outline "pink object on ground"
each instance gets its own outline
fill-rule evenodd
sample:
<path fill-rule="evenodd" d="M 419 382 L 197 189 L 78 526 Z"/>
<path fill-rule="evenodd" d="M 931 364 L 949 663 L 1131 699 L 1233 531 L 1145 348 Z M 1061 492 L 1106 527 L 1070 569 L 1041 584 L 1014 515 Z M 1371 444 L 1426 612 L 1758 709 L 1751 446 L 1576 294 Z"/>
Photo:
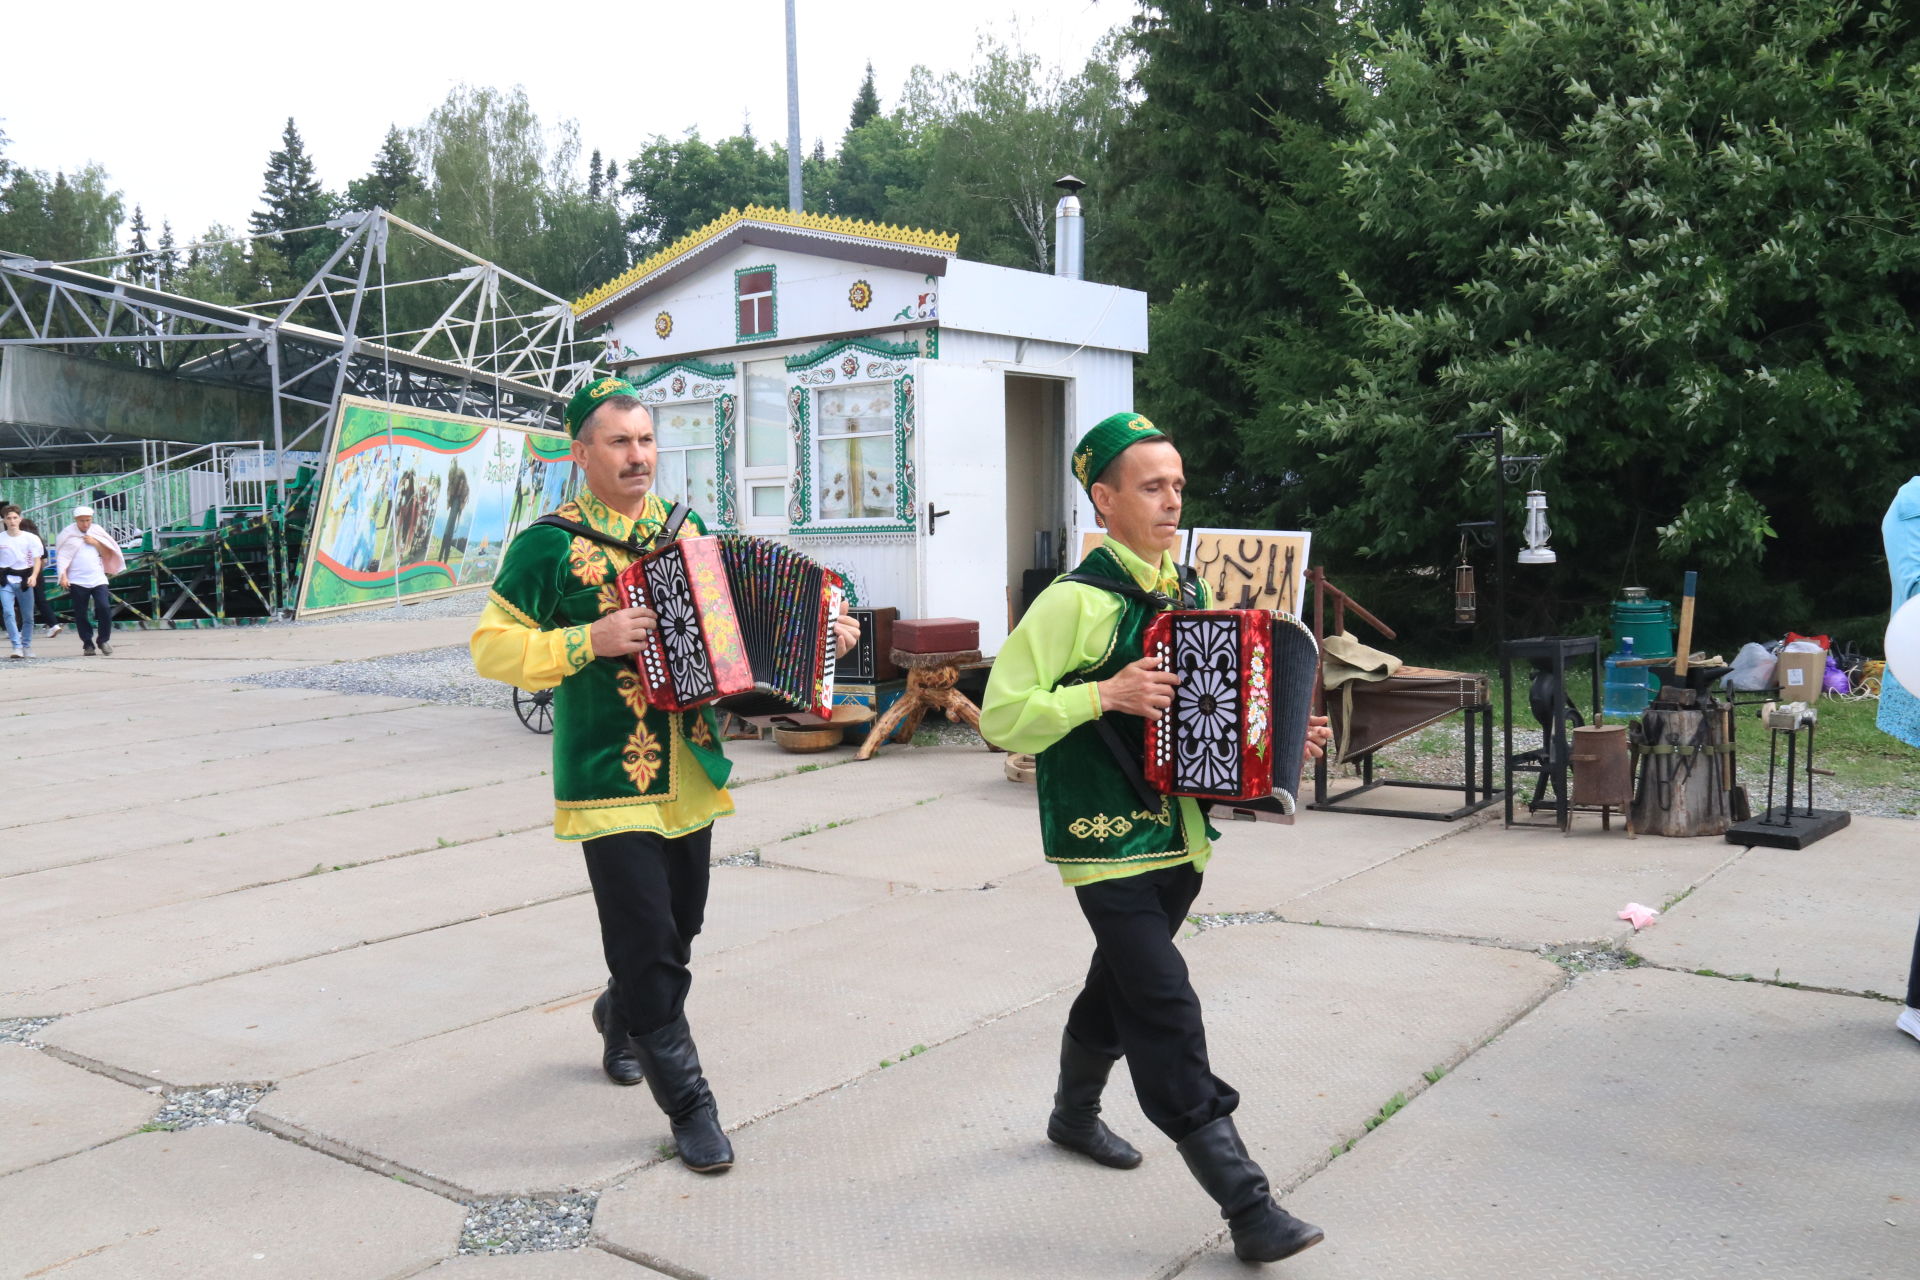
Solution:
<path fill-rule="evenodd" d="M 1637 903 L 1630 903 L 1618 913 L 1618 918 L 1629 921 L 1636 931 L 1644 928 L 1658 916 L 1658 911 Z"/>

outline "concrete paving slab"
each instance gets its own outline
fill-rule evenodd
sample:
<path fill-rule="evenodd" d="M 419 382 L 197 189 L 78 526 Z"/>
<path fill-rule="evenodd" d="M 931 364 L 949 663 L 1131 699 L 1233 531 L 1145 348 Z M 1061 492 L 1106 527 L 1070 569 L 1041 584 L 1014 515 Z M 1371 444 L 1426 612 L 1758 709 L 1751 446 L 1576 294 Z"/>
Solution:
<path fill-rule="evenodd" d="M 71 667 L 42 660 L 31 663 L 12 664 L 0 669 L 0 705 L 8 708 L 3 714 L 10 716 L 45 699 L 71 697 L 107 693 L 123 693 L 136 686 L 137 676 L 100 671 L 97 666 Z"/>
<path fill-rule="evenodd" d="M 139 1078 L 179 1086 L 272 1081 L 536 1006 L 552 1005 L 568 1048 L 581 1061 L 596 1061 L 599 1048 L 587 1015 L 605 971 L 592 899 L 584 893 L 549 903 L 159 994 L 62 1019 L 39 1034 L 59 1050 Z M 883 885 L 765 868 L 721 867 L 713 871 L 706 930 L 697 946 L 712 955 L 874 905 L 888 897 Z M 568 846 L 558 856 L 578 859 Z"/>
<path fill-rule="evenodd" d="M 191 911 L 159 908 L 0 941 L 0 1016 L 33 1016 L 82 1010 L 534 904 L 585 890 L 587 881 L 580 858 L 558 851 L 549 833 L 534 832 L 429 852 L 224 895 L 200 903 Z"/>
<path fill-rule="evenodd" d="M 109 691 L 21 703 L 5 718 L 10 734 L 30 734 L 41 741 L 40 751 L 61 752 L 73 746 L 98 749 L 168 738 L 185 730 L 196 733 L 391 709 L 419 704 L 419 700 L 308 689 L 273 689 L 169 680 L 137 680 Z M 21 744 L 8 743 L 9 754 L 23 751 Z"/>
<path fill-rule="evenodd" d="M 648 1168 L 601 1198 L 594 1229 L 609 1248 L 674 1273 L 715 1277 L 950 1278 L 1024 1275 L 1105 1280 L 1166 1275 L 1221 1229 L 1216 1210 L 1195 1186 L 1173 1148 L 1144 1123 L 1123 1080 L 1110 1085 L 1106 1117 L 1148 1155 L 1141 1169 L 1106 1170 L 1048 1145 L 1043 1134 L 1068 996 L 1062 995 L 758 1123 L 735 1136 L 739 1162 L 725 1179 L 697 1185 L 678 1163 Z M 1426 940 L 1268 924 L 1208 931 L 1186 948 L 1207 1012 L 1215 1069 L 1241 1091 L 1240 1129 L 1271 1175 L 1290 1180 L 1324 1160 L 1331 1142 L 1353 1136 L 1388 1096 L 1419 1081 L 1421 1070 L 1456 1058 L 1559 986 L 1560 972 L 1542 961 L 1510 952 Z"/>
<path fill-rule="evenodd" d="M 1684 839 L 1647 836 L 1629 840 L 1619 829 L 1603 834 L 1595 827 L 1577 827 L 1569 837 L 1552 830 L 1503 829 L 1491 824 L 1476 828 L 1473 840 L 1445 839 L 1358 875 L 1282 904 L 1281 915 L 1292 920 L 1493 940 L 1513 945 L 1618 941 L 1632 930 L 1616 913 L 1631 900 L 1658 907 L 1709 877 L 1742 851 L 1716 838 Z"/>
<path fill-rule="evenodd" d="M 920 1044 L 933 1045 L 1077 981 L 1090 950 L 1069 899 L 1003 890 L 913 894 L 732 950 L 711 952 L 696 946 L 689 1014 L 726 1123 L 733 1127 L 875 1070 Z M 596 1185 L 653 1158 L 669 1131 L 644 1090 L 611 1089 L 574 1025 L 586 1006 L 583 997 L 556 1023 L 546 1010 L 533 1010 L 315 1071 L 287 1082 L 256 1109 L 255 1121 L 353 1159 L 476 1196 L 521 1194 Z M 491 1117 L 484 1127 L 462 1121 L 474 1114 Z"/>
<path fill-rule="evenodd" d="M 447 707 L 419 703 L 393 710 L 368 710 L 241 727 L 223 727 L 201 733 L 196 725 L 183 730 L 179 722 L 160 748 L 148 744 L 93 746 L 81 740 L 69 747 L 28 753 L 26 758 L 58 767 L 59 763 L 84 758 L 96 776 L 116 778 L 279 752 L 303 750 L 392 734 L 418 733 L 445 724 Z M 326 704 L 310 702 L 307 706 L 323 712 Z"/>
<path fill-rule="evenodd" d="M 117 809 L 19 828 L 0 841 L 0 876 L 65 865 L 226 833 L 254 831 L 320 818 L 329 814 L 376 807 L 454 791 L 473 791 L 527 777 L 531 762 L 518 752 L 485 746 L 472 753 L 441 756 L 403 770 L 382 767 L 337 772 L 324 779 L 301 779 L 227 794 Z M 541 812 L 551 815 L 550 800 Z"/>
<path fill-rule="evenodd" d="M 24 1045 L 0 1044 L 0 1175 L 63 1157 L 128 1134 L 150 1119 L 160 1106 L 159 1097 L 82 1069 Z"/>
<path fill-rule="evenodd" d="M 435 1280 L 640 1280 L 662 1274 L 594 1247 L 572 1250 L 492 1256 L 470 1255 L 449 1259 L 422 1274 Z"/>
<path fill-rule="evenodd" d="M 465 1213 L 461 1206 L 387 1178 L 378 1177 L 244 1126 L 225 1125 L 138 1135 L 79 1155 L 11 1175 L 0 1183 L 0 1238 L 7 1241 L 5 1264 L 8 1275 L 56 1280 L 228 1280 L 315 1280 L 319 1277 L 397 1277 L 411 1274 L 454 1251 Z"/>
<path fill-rule="evenodd" d="M 860 808 L 843 803 L 844 816 L 826 820 L 850 824 L 761 848 L 764 863 L 939 889 L 976 889 L 1044 864 L 1034 793 L 1005 782 L 996 761 L 983 755 L 978 763 L 943 762 L 937 775 L 929 776 L 923 786 L 938 786 L 947 794 L 859 821 Z M 861 799 L 878 792 L 884 783 L 878 779 L 862 790 Z M 852 780 L 865 782 L 865 772 Z"/>
<path fill-rule="evenodd" d="M 96 813 L 104 795 L 116 804 L 131 807 L 247 792 L 280 784 L 331 779 L 339 775 L 377 770 L 413 774 L 487 756 L 512 756 L 529 774 L 547 766 L 550 754 L 539 741 L 513 726 L 519 737 L 509 737 L 506 723 L 474 708 L 414 708 L 425 720 L 424 726 L 405 733 L 374 734 L 346 741 L 196 763 L 175 755 L 175 767 L 101 776 L 96 787 L 80 788 L 53 786 L 28 789 L 8 816 L 12 825 L 0 829 L 0 839 L 9 829 Z M 174 751 L 172 743 L 148 744 L 147 754 L 164 756 Z"/>
<path fill-rule="evenodd" d="M 67 926 L 296 878 L 342 865 L 367 863 L 508 834 L 551 830 L 551 784 L 549 778 L 535 776 L 286 824 L 221 834 L 8 877 L 0 894 L 0 933 L 20 933 Z"/>
<path fill-rule="evenodd" d="M 1892 1279 L 1914 1275 L 1920 1217 L 1920 1172 L 1912 1144 L 1920 1126 L 1920 1045 L 1894 1031 L 1889 1005 L 1642 969 L 1590 975 L 1551 1000 L 1290 1196 L 1288 1207 L 1327 1229 L 1327 1243 L 1285 1264 L 1289 1280 L 1444 1280 L 1504 1276 L 1541 1280 L 1639 1280 L 1643 1277 L 1764 1276 L 1774 1280 Z M 1217 1253 L 1181 1274 L 1189 1280 L 1247 1276 L 1245 1265 Z"/>
<path fill-rule="evenodd" d="M 1920 910 L 1920 823 L 1902 819 L 1865 817 L 1804 851 L 1755 847 L 1635 936 L 1631 948 L 1662 967 L 1748 975 L 1822 988 L 1905 997 L 1916 915 Z"/>
<path fill-rule="evenodd" d="M 1373 816 L 1309 811 L 1299 814 L 1294 825 L 1240 821 L 1215 824 L 1222 831 L 1195 910 L 1203 912 L 1248 912 L 1273 910 L 1281 904 L 1389 862 L 1414 849 L 1461 836 L 1475 826 L 1471 821 L 1446 825 Z"/>
<path fill-rule="evenodd" d="M 756 850 L 771 864 L 808 866 L 812 863 L 796 862 L 788 855 L 808 841 L 787 837 L 844 823 L 901 810 L 921 812 L 913 806 L 961 786 L 954 759 L 932 751 L 901 755 L 885 770 L 878 772 L 843 763 L 801 773 L 790 772 L 760 780 L 750 779 L 734 788 L 736 813 L 716 824 L 713 847 L 715 858 Z M 775 764 L 762 753 L 753 753 L 754 764 Z M 839 838 L 851 844 L 860 839 L 850 834 Z M 783 752 L 788 762 L 795 758 Z"/>
<path fill-rule="evenodd" d="M 267 659 L 315 664 L 371 658 L 467 643 L 484 602 L 477 595 L 472 616 L 419 619 L 370 620 L 319 627 L 244 626 L 203 629 L 138 630 L 117 627 L 113 639 L 115 654 L 107 663 L 127 659 L 176 659 L 197 661 Z"/>

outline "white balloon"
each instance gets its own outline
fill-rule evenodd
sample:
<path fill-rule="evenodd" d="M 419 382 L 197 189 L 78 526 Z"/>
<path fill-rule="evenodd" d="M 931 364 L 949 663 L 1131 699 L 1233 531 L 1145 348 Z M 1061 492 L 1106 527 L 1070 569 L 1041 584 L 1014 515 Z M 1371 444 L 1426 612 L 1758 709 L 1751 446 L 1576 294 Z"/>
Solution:
<path fill-rule="evenodd" d="M 1910 598 L 1893 615 L 1885 639 L 1885 650 L 1888 668 L 1892 671 L 1903 687 L 1912 690 L 1920 690 L 1920 594 Z"/>

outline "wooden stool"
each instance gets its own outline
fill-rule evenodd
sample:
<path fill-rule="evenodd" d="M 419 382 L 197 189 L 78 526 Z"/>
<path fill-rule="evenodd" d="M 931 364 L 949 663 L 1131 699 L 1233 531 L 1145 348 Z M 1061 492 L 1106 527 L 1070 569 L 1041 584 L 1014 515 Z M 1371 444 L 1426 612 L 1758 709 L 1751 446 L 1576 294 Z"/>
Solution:
<path fill-rule="evenodd" d="M 892 661 L 907 671 L 907 684 L 903 694 L 872 728 L 856 756 L 860 760 L 868 760 L 904 720 L 909 742 L 928 710 L 940 710 L 950 718 L 969 724 L 978 734 L 980 711 L 956 686 L 961 666 L 981 660 L 981 651 L 977 650 L 923 654 L 891 650 Z"/>

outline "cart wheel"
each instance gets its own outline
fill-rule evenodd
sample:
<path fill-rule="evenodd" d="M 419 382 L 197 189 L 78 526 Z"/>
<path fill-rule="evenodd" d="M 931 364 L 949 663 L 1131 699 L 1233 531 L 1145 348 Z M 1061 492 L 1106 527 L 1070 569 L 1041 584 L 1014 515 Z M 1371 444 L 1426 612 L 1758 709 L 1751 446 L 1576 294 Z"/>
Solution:
<path fill-rule="evenodd" d="M 552 691 L 546 690 L 530 693 L 515 687 L 512 694 L 513 707 L 519 719 L 527 729 L 538 734 L 549 734 L 553 732 Z"/>

